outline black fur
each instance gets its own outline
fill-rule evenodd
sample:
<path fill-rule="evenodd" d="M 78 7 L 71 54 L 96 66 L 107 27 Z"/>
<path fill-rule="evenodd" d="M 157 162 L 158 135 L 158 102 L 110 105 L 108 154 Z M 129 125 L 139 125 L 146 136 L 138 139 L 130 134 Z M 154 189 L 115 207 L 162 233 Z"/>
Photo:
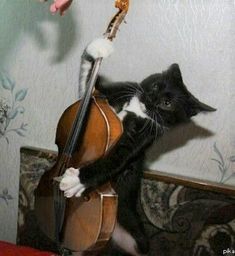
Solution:
<path fill-rule="evenodd" d="M 146 114 L 152 119 L 137 117 L 133 112 L 128 112 L 123 121 L 124 132 L 119 141 L 107 157 L 98 160 L 94 163 L 80 169 L 80 181 L 88 187 L 95 187 L 108 181 L 114 181 L 116 190 L 119 196 L 118 221 L 136 240 L 140 253 L 147 253 L 148 249 L 148 241 L 145 235 L 136 211 L 136 202 L 138 195 L 144 167 L 144 157 L 146 149 L 160 136 L 164 133 L 164 130 L 190 119 L 190 117 L 201 111 L 213 111 L 216 110 L 198 101 L 187 89 L 183 82 L 180 70 L 178 64 L 173 64 L 168 70 L 160 74 L 154 74 L 143 80 L 140 84 L 127 82 L 119 83 L 105 83 L 99 82 L 97 86 L 100 92 L 106 96 L 111 106 L 118 112 L 122 111 L 123 106 L 129 102 L 134 95 L 138 97 L 141 102 L 145 104 L 146 110 Z"/>

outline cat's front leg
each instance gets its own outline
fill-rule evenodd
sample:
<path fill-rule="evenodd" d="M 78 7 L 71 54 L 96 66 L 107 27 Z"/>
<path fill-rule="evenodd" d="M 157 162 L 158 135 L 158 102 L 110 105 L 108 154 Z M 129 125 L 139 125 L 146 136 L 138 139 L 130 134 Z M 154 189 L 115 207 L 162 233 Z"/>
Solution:
<path fill-rule="evenodd" d="M 76 197 L 80 197 L 83 192 L 86 188 L 86 186 L 85 185 L 81 183 L 79 176 L 80 172 L 79 169 L 76 169 L 71 167 L 66 170 L 64 174 L 61 178 L 59 186 L 60 188 L 60 190 L 64 191 L 64 196 L 68 198 L 70 198 L 74 196 Z"/>
<path fill-rule="evenodd" d="M 107 58 L 114 51 L 113 44 L 109 39 L 103 38 L 98 38 L 94 40 L 89 44 L 88 45 L 83 53 L 82 58 L 80 69 L 79 82 L 79 88 L 80 96 L 84 95 L 86 88 L 87 83 L 89 79 L 94 61 L 99 58 Z"/>
<path fill-rule="evenodd" d="M 100 58 L 106 58 L 111 55 L 114 50 L 112 41 L 108 40 L 110 39 L 102 38 L 98 38 L 94 40 L 89 44 L 88 45 L 85 50 L 86 54 L 87 54 L 95 60 L 95 59 Z"/>
<path fill-rule="evenodd" d="M 66 169 L 65 173 L 61 176 L 54 179 L 60 182 L 59 184 L 60 190 L 64 191 L 64 196 L 68 198 L 70 198 L 74 196 L 76 197 L 80 197 L 84 191 L 88 188 L 93 187 L 95 187 L 96 183 L 96 178 L 94 174 L 90 177 L 86 175 L 84 175 L 87 171 L 87 167 L 80 168 L 76 169 L 76 168 L 71 167 L 67 169 Z"/>

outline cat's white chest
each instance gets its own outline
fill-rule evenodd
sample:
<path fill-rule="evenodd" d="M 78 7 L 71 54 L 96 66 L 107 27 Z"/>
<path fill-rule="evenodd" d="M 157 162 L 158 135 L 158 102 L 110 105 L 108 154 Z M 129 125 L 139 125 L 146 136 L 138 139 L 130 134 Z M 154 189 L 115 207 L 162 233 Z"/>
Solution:
<path fill-rule="evenodd" d="M 149 117 L 146 113 L 146 109 L 144 104 L 140 102 L 140 101 L 137 96 L 134 96 L 130 101 L 130 102 L 125 104 L 123 107 L 122 112 L 121 110 L 118 114 L 118 116 L 122 121 L 127 114 L 127 112 L 131 112 L 135 114 L 136 114 L 137 117 L 145 118 L 149 118 Z"/>

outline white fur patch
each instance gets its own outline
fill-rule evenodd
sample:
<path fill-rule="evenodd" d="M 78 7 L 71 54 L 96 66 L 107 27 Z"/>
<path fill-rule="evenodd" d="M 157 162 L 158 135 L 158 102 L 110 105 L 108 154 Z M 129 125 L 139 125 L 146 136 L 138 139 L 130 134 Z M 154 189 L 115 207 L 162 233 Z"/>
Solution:
<path fill-rule="evenodd" d="M 135 96 L 130 100 L 129 104 L 124 105 L 123 110 L 120 112 L 124 111 L 128 111 L 134 113 L 139 117 L 146 118 L 150 119 L 150 117 L 145 113 L 146 109 L 144 104 L 140 102 L 140 101 L 137 96 Z"/>
<path fill-rule="evenodd" d="M 80 97 L 84 95 L 86 87 L 87 79 L 90 71 L 92 67 L 92 63 L 88 61 L 84 60 L 83 59 L 80 70 L 79 83 L 79 89 Z"/>
<path fill-rule="evenodd" d="M 136 241 L 134 239 L 119 223 L 116 223 L 113 234 L 112 235 L 112 240 L 122 249 L 126 252 L 134 256 L 139 256 L 142 255 L 138 253 L 136 249 L 137 247 Z"/>
<path fill-rule="evenodd" d="M 121 111 L 117 114 L 117 115 L 122 122 L 123 120 L 127 114 L 128 113 L 124 110 L 123 110 Z"/>
<path fill-rule="evenodd" d="M 85 189 L 85 186 L 80 182 L 79 173 L 79 169 L 72 168 L 68 168 L 63 175 L 59 185 L 60 189 L 60 190 L 64 191 L 64 196 L 68 198 L 70 198 L 74 196 L 76 197 L 80 197 L 82 193 Z"/>
<path fill-rule="evenodd" d="M 97 39 L 96 39 L 89 44 L 86 49 L 86 52 L 90 55 L 95 59 L 100 58 L 106 58 L 114 51 L 113 44 L 111 41 L 105 38 L 99 38 Z"/>

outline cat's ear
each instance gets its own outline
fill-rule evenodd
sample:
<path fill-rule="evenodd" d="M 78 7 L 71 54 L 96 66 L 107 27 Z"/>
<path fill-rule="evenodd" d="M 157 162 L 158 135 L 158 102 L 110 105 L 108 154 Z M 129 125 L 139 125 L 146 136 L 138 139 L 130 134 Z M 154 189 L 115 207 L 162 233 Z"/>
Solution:
<path fill-rule="evenodd" d="M 192 95 L 190 93 L 189 99 L 188 97 L 187 107 L 186 111 L 189 117 L 196 115 L 200 112 L 209 112 L 216 111 L 216 109 L 206 104 L 201 102 Z"/>
<path fill-rule="evenodd" d="M 175 63 L 171 65 L 166 72 L 167 76 L 171 78 L 176 84 L 181 85 L 182 89 L 183 87 L 185 91 L 188 96 L 187 102 L 186 111 L 189 117 L 193 116 L 199 113 L 200 112 L 209 112 L 216 111 L 216 109 L 206 104 L 201 102 L 190 93 L 187 89 L 183 82 L 183 81 L 180 69 L 178 64 Z"/>
<path fill-rule="evenodd" d="M 166 74 L 169 78 L 170 77 L 174 82 L 179 83 L 183 83 L 183 81 L 179 65 L 176 63 L 173 64 L 167 69 Z"/>

